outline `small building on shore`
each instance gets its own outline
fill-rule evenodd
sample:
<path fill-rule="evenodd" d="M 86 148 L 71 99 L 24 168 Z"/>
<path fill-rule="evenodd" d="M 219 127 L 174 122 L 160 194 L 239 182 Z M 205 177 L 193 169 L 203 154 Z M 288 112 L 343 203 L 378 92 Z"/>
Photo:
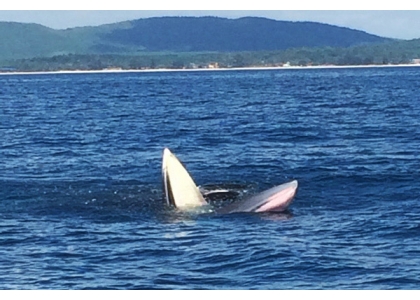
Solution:
<path fill-rule="evenodd" d="M 219 68 L 219 66 L 218 62 L 211 62 L 213 63 L 209 63 L 208 66 L 209 69 L 215 69 Z"/>

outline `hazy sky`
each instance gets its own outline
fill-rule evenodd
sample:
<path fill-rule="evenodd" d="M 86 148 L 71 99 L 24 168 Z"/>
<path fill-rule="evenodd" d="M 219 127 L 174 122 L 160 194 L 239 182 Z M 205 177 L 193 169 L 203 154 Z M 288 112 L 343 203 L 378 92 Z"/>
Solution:
<path fill-rule="evenodd" d="M 352 28 L 385 37 L 407 39 L 420 38 L 420 10 L 327 10 L 294 10 L 295 6 L 286 7 L 289 10 L 280 10 L 276 8 L 268 10 L 232 10 L 232 5 L 225 6 L 228 10 L 208 10 L 204 7 L 200 10 L 156 10 L 156 5 L 147 7 L 147 10 L 139 10 L 139 7 L 124 5 L 124 0 L 117 1 L 123 9 L 132 8 L 137 10 L 117 10 L 112 6 L 94 5 L 88 0 L 84 0 L 91 5 L 84 5 L 79 0 L 75 0 L 75 6 L 70 6 L 69 9 L 112 9 L 110 10 L 66 10 L 58 5 L 49 6 L 48 2 L 44 3 L 38 1 L 28 2 L 16 0 L 11 4 L 0 4 L 0 21 L 11 21 L 41 24 L 56 29 L 62 29 L 80 26 L 98 25 L 128 20 L 158 16 L 203 16 L 207 15 L 234 18 L 246 16 L 259 16 L 279 20 L 302 21 L 313 21 Z M 196 9 L 196 6 L 186 5 L 181 1 L 166 2 L 159 7 L 171 9 L 190 7 Z M 321 3 L 320 7 L 324 9 L 325 3 L 313 1 L 306 3 L 297 1 L 306 5 L 299 5 L 300 8 L 314 9 L 313 3 Z M 28 9 L 58 9 L 56 10 L 14 10 L 18 7 Z M 241 5 L 241 9 L 248 8 Z M 259 7 L 273 7 L 261 5 Z M 212 0 L 216 2 L 220 0 Z"/>

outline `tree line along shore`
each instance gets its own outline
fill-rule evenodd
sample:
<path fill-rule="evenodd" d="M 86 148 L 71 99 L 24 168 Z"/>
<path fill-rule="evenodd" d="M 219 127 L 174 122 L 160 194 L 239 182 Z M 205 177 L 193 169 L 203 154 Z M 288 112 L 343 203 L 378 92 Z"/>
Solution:
<path fill-rule="evenodd" d="M 409 43 L 398 42 L 381 44 L 356 46 L 348 48 L 334 48 L 330 47 L 316 48 L 302 48 L 277 51 L 220 52 L 150 52 L 130 54 L 65 54 L 48 57 L 37 57 L 4 61 L 0 63 L 0 72 L 42 72 L 68 70 L 93 70 L 116 69 L 126 70 L 171 69 L 197 69 L 263 67 L 301 66 L 322 66 L 333 65 L 337 66 L 380 65 L 420 64 L 420 40 L 414 40 Z"/>

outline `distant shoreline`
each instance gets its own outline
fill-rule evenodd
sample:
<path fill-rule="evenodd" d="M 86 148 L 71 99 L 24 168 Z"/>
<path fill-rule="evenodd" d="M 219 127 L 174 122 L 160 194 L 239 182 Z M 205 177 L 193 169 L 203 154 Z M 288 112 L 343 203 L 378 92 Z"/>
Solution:
<path fill-rule="evenodd" d="M 184 69 L 170 69 L 166 68 L 156 69 L 112 69 L 90 70 L 69 70 L 49 71 L 5 72 L 0 72 L 0 75 L 31 75 L 54 74 L 92 74 L 99 73 L 103 74 L 110 73 L 146 73 L 169 72 L 193 72 L 202 71 L 206 72 L 217 71 L 230 71 L 263 70 L 297 70 L 320 69 L 335 69 L 358 68 L 378 68 L 401 67 L 420 67 L 420 64 L 393 64 L 391 65 L 333 65 L 311 66 L 290 66 L 268 67 L 249 67 L 227 68 L 206 68 Z"/>

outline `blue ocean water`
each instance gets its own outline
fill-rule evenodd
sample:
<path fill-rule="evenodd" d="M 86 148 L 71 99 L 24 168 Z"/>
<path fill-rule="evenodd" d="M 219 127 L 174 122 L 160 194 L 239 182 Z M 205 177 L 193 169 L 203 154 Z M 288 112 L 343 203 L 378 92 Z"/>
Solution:
<path fill-rule="evenodd" d="M 8 75 L 0 78 L 0 289 L 418 289 L 420 285 L 420 82 L 420 68 L 324 69 L 192 72 Z M 300 181 L 298 193 L 287 214 L 186 214 L 166 206 L 162 198 L 161 159 L 163 147 L 168 147 L 183 161 L 198 185 L 217 185 L 232 187 L 244 194 L 251 194 L 293 179 Z"/>

